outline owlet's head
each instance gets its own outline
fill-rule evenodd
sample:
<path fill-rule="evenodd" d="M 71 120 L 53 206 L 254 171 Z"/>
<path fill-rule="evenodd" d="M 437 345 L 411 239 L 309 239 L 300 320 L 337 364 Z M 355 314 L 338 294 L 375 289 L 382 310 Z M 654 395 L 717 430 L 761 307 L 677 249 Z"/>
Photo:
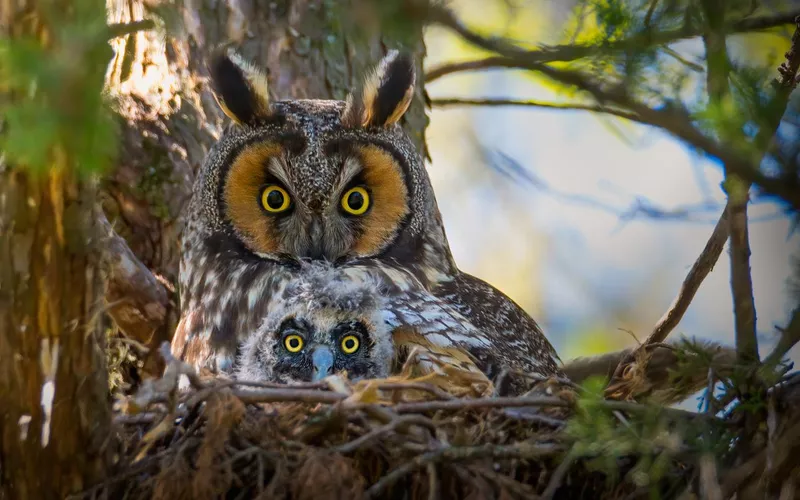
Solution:
<path fill-rule="evenodd" d="M 213 90 L 220 107 L 233 123 L 209 154 L 198 179 L 193 216 L 194 226 L 231 244 L 224 248 L 268 259 L 301 258 L 339 262 L 354 258 L 384 255 L 407 261 L 414 259 L 430 220 L 438 220 L 438 211 L 420 155 L 399 124 L 415 94 L 416 72 L 412 58 L 393 50 L 367 75 L 360 87 L 352 90 L 346 101 L 322 100 L 272 101 L 264 73 L 228 47 L 218 51 L 211 60 L 210 69 Z"/>
<path fill-rule="evenodd" d="M 280 382 L 284 383 L 321 380 L 329 375 L 345 371 L 350 379 L 386 377 L 390 372 L 395 357 L 390 328 L 384 318 L 384 305 L 379 284 L 369 279 L 352 279 L 343 271 L 321 265 L 311 264 L 287 285 L 276 305 L 256 331 L 241 343 L 234 375 L 239 380 Z"/>

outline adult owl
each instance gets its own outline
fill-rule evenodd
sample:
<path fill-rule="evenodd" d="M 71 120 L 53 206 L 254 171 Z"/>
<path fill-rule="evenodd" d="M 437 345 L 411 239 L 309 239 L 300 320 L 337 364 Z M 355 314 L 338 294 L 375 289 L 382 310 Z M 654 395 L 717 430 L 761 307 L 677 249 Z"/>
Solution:
<path fill-rule="evenodd" d="M 482 343 L 467 346 L 489 376 L 507 368 L 545 375 L 561 375 L 556 353 L 534 320 L 509 297 L 485 282 L 459 270 L 452 257 L 431 184 L 420 154 L 399 124 L 413 97 L 416 79 L 413 59 L 391 50 L 346 100 L 271 100 L 264 72 L 227 47 L 212 56 L 209 66 L 213 91 L 222 110 L 233 121 L 209 152 L 197 176 L 183 237 L 180 275 L 181 318 L 172 343 L 173 353 L 195 366 L 220 371 L 232 370 L 239 344 L 258 329 L 274 304 L 273 300 L 298 273 L 300 260 L 312 260 L 347 269 L 350 275 L 365 273 L 378 276 L 398 293 L 410 290 L 428 295 L 417 305 L 434 304 L 432 316 L 445 309 L 456 313 L 484 337 Z"/>

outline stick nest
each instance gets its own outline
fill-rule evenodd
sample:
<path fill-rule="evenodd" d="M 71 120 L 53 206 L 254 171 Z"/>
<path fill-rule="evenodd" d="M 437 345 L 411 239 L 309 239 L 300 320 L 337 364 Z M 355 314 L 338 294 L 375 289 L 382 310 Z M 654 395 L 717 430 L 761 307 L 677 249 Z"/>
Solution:
<path fill-rule="evenodd" d="M 631 498 L 676 497 L 711 477 L 719 490 L 714 459 L 704 462 L 693 443 L 701 436 L 708 451 L 712 442 L 727 440 L 730 423 L 707 415 L 603 399 L 601 387 L 594 397 L 565 380 L 539 380 L 527 395 L 513 398 L 479 394 L 487 389 L 474 380 L 438 377 L 434 374 L 414 377 L 406 371 L 393 378 L 352 382 L 344 376 L 330 377 L 321 383 L 294 385 L 241 383 L 193 371 L 164 352 L 168 364 L 162 378 L 146 380 L 135 394 L 117 399 L 114 421 L 118 438 L 115 471 L 102 483 L 81 494 L 81 498 L 179 499 L 234 498 L 292 499 L 417 498 L 500 499 L 525 498 Z M 191 383 L 188 389 L 178 391 L 178 379 L 184 375 Z"/>

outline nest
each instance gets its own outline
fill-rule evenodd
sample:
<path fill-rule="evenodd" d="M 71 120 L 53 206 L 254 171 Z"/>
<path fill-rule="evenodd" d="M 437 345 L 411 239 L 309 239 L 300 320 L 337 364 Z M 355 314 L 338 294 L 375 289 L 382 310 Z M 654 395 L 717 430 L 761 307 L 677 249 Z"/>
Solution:
<path fill-rule="evenodd" d="M 320 383 L 291 385 L 243 383 L 193 372 L 187 365 L 170 358 L 162 378 L 145 381 L 135 394 L 118 399 L 114 419 L 119 445 L 115 470 L 104 482 L 83 493 L 81 498 L 180 499 L 185 498 L 342 499 L 365 498 L 407 499 L 620 498 L 673 498 L 693 488 L 704 476 L 698 461 L 687 457 L 692 439 L 715 432 L 720 439 L 731 422 L 718 422 L 709 416 L 594 397 L 565 380 L 541 379 L 525 397 L 500 397 L 485 393 L 488 387 L 480 380 L 455 374 L 402 372 L 390 379 L 351 381 L 339 374 Z M 178 379 L 186 375 L 192 384 L 188 390 L 178 390 Z"/>

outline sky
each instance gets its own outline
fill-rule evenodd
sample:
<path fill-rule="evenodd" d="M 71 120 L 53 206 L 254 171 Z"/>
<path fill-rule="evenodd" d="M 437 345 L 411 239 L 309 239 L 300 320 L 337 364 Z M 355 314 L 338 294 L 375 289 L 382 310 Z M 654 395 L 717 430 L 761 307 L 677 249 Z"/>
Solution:
<path fill-rule="evenodd" d="M 428 167 L 456 262 L 460 268 L 495 285 L 523 306 L 541 325 L 563 359 L 615 350 L 644 339 L 671 303 L 686 274 L 710 236 L 724 200 L 721 169 L 715 163 L 698 157 L 681 142 L 655 129 L 582 112 L 513 107 L 481 108 L 433 108 L 427 138 L 432 160 Z M 789 220 L 773 216 L 777 209 L 769 203 L 750 206 L 751 267 L 762 355 L 767 354 L 775 339 L 775 325 L 786 325 L 792 308 L 787 284 L 793 254 L 800 257 L 800 236 L 789 237 Z M 733 320 L 728 247 L 704 283 L 671 339 L 681 334 L 733 344 Z M 553 100 L 553 92 L 517 72 L 497 71 L 447 76 L 426 86 L 430 97 L 496 97 Z M 695 221 L 666 221 L 641 218 L 624 222 L 619 215 L 633 207 L 638 197 L 667 210 L 700 203 L 713 205 Z M 437 29 L 426 34 L 428 69 L 443 61 L 467 59 L 462 45 Z M 496 170 L 500 151 L 536 178 L 540 188 Z M 800 349 L 792 350 L 791 360 L 800 359 Z M 540 10 L 540 22 L 547 24 L 549 18 Z"/>

